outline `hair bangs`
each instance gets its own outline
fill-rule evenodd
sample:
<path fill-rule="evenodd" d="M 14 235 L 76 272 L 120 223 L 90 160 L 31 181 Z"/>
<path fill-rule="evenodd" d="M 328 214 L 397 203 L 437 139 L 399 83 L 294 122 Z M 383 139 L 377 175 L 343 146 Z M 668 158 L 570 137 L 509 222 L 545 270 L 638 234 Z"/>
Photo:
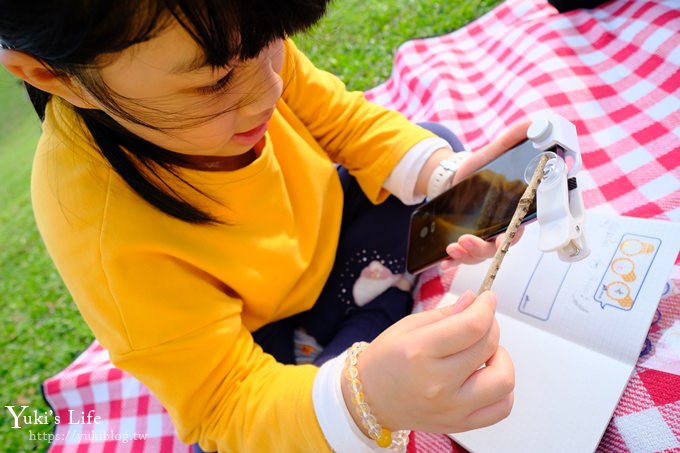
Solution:
<path fill-rule="evenodd" d="M 325 13 L 328 0 L 313 0 L 309 1 L 289 0 L 270 1 L 256 0 L 252 1 L 240 0 L 235 1 L 205 0 L 199 2 L 194 0 L 176 0 L 172 12 L 177 21 L 183 26 L 205 53 L 207 64 L 216 67 L 225 66 L 232 63 L 234 59 L 245 60 L 256 57 L 266 46 L 276 39 L 281 39 L 307 29 L 319 20 Z"/>

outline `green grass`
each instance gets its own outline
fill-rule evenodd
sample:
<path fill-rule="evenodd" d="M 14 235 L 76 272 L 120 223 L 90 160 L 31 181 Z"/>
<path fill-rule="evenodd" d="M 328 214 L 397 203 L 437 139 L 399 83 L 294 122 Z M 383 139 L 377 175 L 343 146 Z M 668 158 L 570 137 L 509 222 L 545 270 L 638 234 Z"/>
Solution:
<path fill-rule="evenodd" d="M 28 441 L 26 430 L 9 429 L 12 420 L 4 405 L 27 405 L 41 413 L 47 409 L 41 397 L 40 386 L 42 381 L 68 364 L 92 340 L 92 335 L 84 324 L 67 294 L 42 245 L 30 210 L 29 187 L 32 153 L 39 136 L 40 124 L 15 80 L 3 69 L 0 75 L 0 314 L 3 322 L 0 328 L 0 401 L 3 407 L 0 417 L 0 444 L 9 451 L 40 451 L 46 446 L 44 442 Z M 51 426 L 40 426 L 32 429 L 35 434 L 51 432 Z"/>
<path fill-rule="evenodd" d="M 318 66 L 339 76 L 350 89 L 365 90 L 385 81 L 390 73 L 394 54 L 399 45 L 409 39 L 439 35 L 452 31 L 477 18 L 500 2 L 499 0 L 482 0 L 474 2 L 463 2 L 451 0 L 335 0 L 325 18 L 305 36 L 295 37 L 296 43 Z"/>
<path fill-rule="evenodd" d="M 43 381 L 68 365 L 92 340 L 91 334 L 81 319 L 42 245 L 32 217 L 29 195 L 30 171 L 32 155 L 40 133 L 40 125 L 17 82 L 5 71 L 0 69 L 0 314 L 2 321 L 0 341 L 0 401 L 3 405 L 28 405 L 40 414 L 48 410 L 41 397 L 40 386 Z M 444 0 L 336 0 L 325 19 L 306 35 L 296 37 L 297 44 L 320 67 L 339 75 L 350 89 L 365 90 L 387 79 L 397 46 L 408 39 L 442 34 L 458 28 L 491 8 L 498 0 L 474 2 L 475 6 Z M 26 429 L 10 429 L 12 419 L 4 407 L 0 412 L 0 444 L 5 452 L 42 451 L 47 443 L 28 439 Z M 50 425 L 37 429 L 32 432 L 51 432 Z"/>

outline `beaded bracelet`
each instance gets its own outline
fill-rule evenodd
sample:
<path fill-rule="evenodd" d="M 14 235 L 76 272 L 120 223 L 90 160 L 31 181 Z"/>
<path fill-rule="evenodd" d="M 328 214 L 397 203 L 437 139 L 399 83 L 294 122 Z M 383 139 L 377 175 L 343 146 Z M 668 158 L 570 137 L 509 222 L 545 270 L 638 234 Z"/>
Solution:
<path fill-rule="evenodd" d="M 402 453 L 406 451 L 408 440 L 409 430 L 404 430 L 396 431 L 393 433 L 380 425 L 372 414 L 368 403 L 365 401 L 361 383 L 359 379 L 357 365 L 359 354 L 367 347 L 368 343 L 364 342 L 357 342 L 352 345 L 347 354 L 345 366 L 345 376 L 349 383 L 352 393 L 352 401 L 354 404 L 354 409 L 361 419 L 363 427 L 366 429 L 369 435 L 376 443 L 379 447 Z"/>

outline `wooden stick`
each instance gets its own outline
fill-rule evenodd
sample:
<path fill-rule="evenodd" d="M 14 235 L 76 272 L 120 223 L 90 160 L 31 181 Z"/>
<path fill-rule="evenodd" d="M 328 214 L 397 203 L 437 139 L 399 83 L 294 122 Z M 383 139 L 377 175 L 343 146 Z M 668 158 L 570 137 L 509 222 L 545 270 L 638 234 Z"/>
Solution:
<path fill-rule="evenodd" d="M 503 242 L 497 251 L 477 294 L 480 294 L 486 290 L 490 290 L 504 257 L 508 250 L 512 241 L 516 235 L 522 220 L 526 215 L 529 208 L 536 197 L 536 193 L 538 186 L 542 179 L 544 173 L 544 169 L 549 157 L 544 153 L 541 157 L 529 183 L 518 203 L 517 207 L 510 222 Z"/>

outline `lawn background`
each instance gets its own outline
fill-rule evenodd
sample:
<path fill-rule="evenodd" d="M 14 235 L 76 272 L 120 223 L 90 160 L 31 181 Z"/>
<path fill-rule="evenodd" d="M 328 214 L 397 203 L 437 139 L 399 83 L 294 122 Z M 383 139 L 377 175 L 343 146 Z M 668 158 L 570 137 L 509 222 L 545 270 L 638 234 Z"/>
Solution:
<path fill-rule="evenodd" d="M 31 159 L 40 133 L 40 125 L 18 82 L 4 70 L 0 68 L 0 314 L 2 321 L 0 340 L 0 401 L 2 405 L 27 406 L 41 414 L 49 410 L 42 398 L 40 386 L 44 379 L 64 369 L 94 338 L 81 319 L 42 245 L 32 217 L 29 194 Z M 295 38 L 298 45 L 318 66 L 340 76 L 350 89 L 366 90 L 386 80 L 389 75 L 394 54 L 399 44 L 408 39 L 443 34 L 458 28 L 487 11 L 500 1 L 457 2 L 450 0 L 336 0 L 323 20 L 307 34 Z M 0 412 L 0 449 L 13 452 L 44 451 L 48 442 L 28 439 L 29 428 L 34 434 L 52 432 L 52 425 L 11 429 L 12 418 L 4 406 Z"/>

